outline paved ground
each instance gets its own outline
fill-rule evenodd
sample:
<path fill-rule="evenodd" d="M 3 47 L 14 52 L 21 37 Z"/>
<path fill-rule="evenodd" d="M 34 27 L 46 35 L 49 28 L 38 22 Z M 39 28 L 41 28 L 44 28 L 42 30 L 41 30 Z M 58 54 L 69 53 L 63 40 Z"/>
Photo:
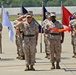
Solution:
<path fill-rule="evenodd" d="M 15 43 L 12 43 L 9 39 L 8 35 L 8 31 L 6 27 L 4 27 L 2 34 L 2 48 L 3 52 L 4 53 L 0 54 L 1 59 L 0 60 L 0 75 L 76 75 L 76 59 L 72 58 L 73 53 L 72 52 L 72 47 L 70 43 L 70 33 L 66 32 L 65 35 L 65 39 L 63 44 L 62 45 L 62 52 L 61 63 L 60 62 L 61 69 L 59 70 L 55 70 L 57 69 L 53 70 L 49 69 L 51 68 L 51 65 L 50 60 L 46 59 L 45 56 L 44 49 L 45 51 L 44 47 L 45 49 L 44 45 L 43 38 L 42 36 L 42 53 L 40 53 L 40 42 L 41 38 L 40 40 L 40 34 L 39 36 L 37 50 L 36 58 L 36 62 L 37 62 L 34 67 L 35 67 L 36 71 L 24 71 L 25 67 L 25 61 L 23 60 L 17 60 L 16 57 L 17 56 L 16 52 L 16 48 Z"/>

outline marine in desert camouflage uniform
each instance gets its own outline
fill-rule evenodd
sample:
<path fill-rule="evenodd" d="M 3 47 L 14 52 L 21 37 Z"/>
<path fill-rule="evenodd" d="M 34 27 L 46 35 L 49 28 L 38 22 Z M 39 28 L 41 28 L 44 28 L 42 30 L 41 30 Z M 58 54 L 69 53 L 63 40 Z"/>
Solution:
<path fill-rule="evenodd" d="M 31 19 L 33 18 L 31 13 L 29 13 L 31 12 L 27 13 L 26 17 L 26 21 L 22 22 L 15 27 L 20 27 L 22 23 L 24 26 L 24 34 L 23 47 L 26 61 L 26 66 L 25 71 L 32 70 L 34 71 L 35 70 L 33 66 L 34 66 L 35 60 L 36 47 L 37 43 L 38 35 L 38 26 L 36 22 Z"/>
<path fill-rule="evenodd" d="M 71 57 L 76 58 L 76 12 L 74 12 L 73 14 L 73 18 L 69 23 L 70 28 L 71 26 L 71 43 L 73 47 L 73 54 L 75 54 Z"/>
<path fill-rule="evenodd" d="M 51 53 L 50 51 L 51 58 L 51 62 L 52 64 L 51 69 L 56 69 L 54 68 L 59 69 L 60 69 L 59 62 L 60 64 L 61 56 L 61 44 L 63 41 L 64 37 L 61 37 L 65 34 L 57 32 L 53 30 L 49 30 L 49 28 L 52 28 L 52 25 L 48 25 L 50 26 L 46 26 L 46 33 L 50 34 L 49 35 L 48 38 L 50 42 L 50 49 Z M 62 24 L 58 21 L 56 20 L 56 16 L 55 12 L 51 12 L 51 19 L 53 23 L 53 27 L 55 27 L 59 29 L 63 28 Z M 55 61 L 56 63 L 56 68 L 55 65 Z"/>
<path fill-rule="evenodd" d="M 49 43 L 50 45 L 48 38 L 47 39 L 48 35 L 48 34 L 45 33 L 45 28 L 46 24 L 47 26 L 52 23 L 50 16 L 50 12 L 46 12 L 46 19 L 42 22 L 42 26 L 44 31 L 44 37 L 45 49 L 46 54 L 45 58 L 51 59 L 50 58 L 50 48 Z"/>
<path fill-rule="evenodd" d="M 17 52 L 18 56 L 17 59 L 19 59 L 23 60 L 24 59 L 24 55 L 22 43 L 23 38 L 22 40 L 23 30 L 22 31 L 23 27 L 19 27 L 21 28 L 15 28 L 16 32 L 16 36 L 15 34 L 16 39 L 15 40 L 17 48 Z M 18 19 L 14 21 L 14 25 L 15 25 L 20 22 L 22 21 L 23 17 L 23 15 L 22 14 L 18 14 L 17 18 Z M 18 34 L 19 33 L 21 34 Z"/>

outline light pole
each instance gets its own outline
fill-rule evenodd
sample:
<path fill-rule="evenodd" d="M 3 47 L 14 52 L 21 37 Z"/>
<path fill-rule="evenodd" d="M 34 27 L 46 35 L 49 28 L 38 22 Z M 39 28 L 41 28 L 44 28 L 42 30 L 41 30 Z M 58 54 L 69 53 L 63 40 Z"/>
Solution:
<path fill-rule="evenodd" d="M 0 33 L 0 53 L 2 53 L 2 30 Z M 4 2 L 3 0 L 1 3 L 1 8 Z M 2 10 L 1 13 L 2 15 Z"/>

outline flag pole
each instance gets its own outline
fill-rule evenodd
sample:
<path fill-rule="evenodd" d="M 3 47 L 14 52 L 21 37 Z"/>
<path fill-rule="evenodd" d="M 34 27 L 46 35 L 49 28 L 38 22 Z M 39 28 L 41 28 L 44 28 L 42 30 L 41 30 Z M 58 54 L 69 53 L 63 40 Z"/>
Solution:
<path fill-rule="evenodd" d="M 21 14 L 22 12 L 22 1 L 20 0 L 20 9 L 21 7 L 20 12 Z"/>
<path fill-rule="evenodd" d="M 0 44 L 0 53 L 2 53 L 2 30 L 0 33 L 0 41 L 1 39 Z M 1 7 L 3 4 L 3 2 L 1 2 Z M 2 7 L 1 9 L 1 15 L 2 13 Z M 1 17 L 1 22 L 2 20 L 2 15 Z"/>
<path fill-rule="evenodd" d="M 62 0 L 61 1 L 61 17 L 60 15 L 61 19 L 61 24 L 62 22 L 62 13 L 63 15 L 62 8 Z"/>
<path fill-rule="evenodd" d="M 40 53 L 42 53 L 42 28 L 41 26 L 41 30 L 40 41 Z M 42 3 L 42 16 L 43 14 L 43 1 Z M 42 20 L 41 23 L 42 25 Z"/>

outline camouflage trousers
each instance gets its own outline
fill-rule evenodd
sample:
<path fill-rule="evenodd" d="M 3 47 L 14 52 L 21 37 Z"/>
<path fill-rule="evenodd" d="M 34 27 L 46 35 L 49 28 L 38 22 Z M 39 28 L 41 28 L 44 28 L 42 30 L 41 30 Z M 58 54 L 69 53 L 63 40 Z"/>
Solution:
<path fill-rule="evenodd" d="M 36 49 L 36 43 L 29 41 L 27 44 L 26 41 L 23 41 L 23 49 L 25 56 L 25 60 L 27 65 L 34 65 L 35 61 Z"/>
<path fill-rule="evenodd" d="M 76 54 L 76 36 L 73 36 L 71 40 L 71 44 L 73 45 L 73 53 Z"/>
<path fill-rule="evenodd" d="M 20 56 L 24 56 L 23 48 L 22 43 L 22 39 L 18 36 L 16 36 L 16 41 L 15 39 L 17 48 L 17 54 Z"/>
<path fill-rule="evenodd" d="M 45 49 L 46 54 L 50 54 L 50 46 L 49 45 L 50 43 L 47 37 L 47 36 L 44 35 L 44 37 Z"/>
<path fill-rule="evenodd" d="M 49 46 L 50 44 L 50 50 L 51 60 L 50 58 L 51 62 L 56 62 L 54 61 L 59 62 L 60 62 L 61 58 L 61 42 L 58 40 L 51 39 L 49 42 L 50 42 Z"/>

